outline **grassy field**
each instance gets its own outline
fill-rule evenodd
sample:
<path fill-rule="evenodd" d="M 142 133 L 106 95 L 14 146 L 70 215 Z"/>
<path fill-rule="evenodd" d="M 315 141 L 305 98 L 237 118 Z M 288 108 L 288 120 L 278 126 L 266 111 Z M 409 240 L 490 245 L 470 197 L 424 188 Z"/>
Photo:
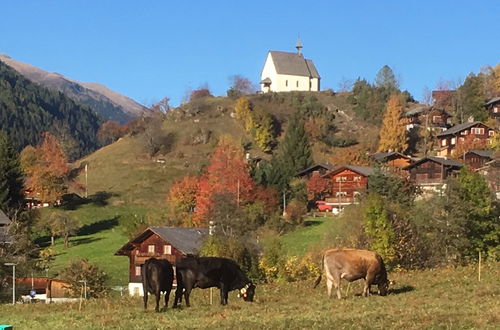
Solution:
<path fill-rule="evenodd" d="M 151 299 L 148 312 L 143 312 L 141 298 L 120 297 L 86 301 L 79 311 L 79 303 L 63 304 L 52 304 L 0 305 L 0 321 L 4 324 L 11 324 L 17 329 L 158 329 L 172 328 L 291 329 L 485 329 L 498 329 L 500 322 L 499 284 L 500 263 L 485 265 L 481 282 L 477 281 L 477 270 L 474 266 L 433 270 L 390 273 L 390 278 L 397 281 L 387 297 L 381 297 L 376 295 L 366 298 L 360 296 L 362 282 L 356 282 L 351 287 L 347 297 L 340 300 L 327 298 L 324 279 L 318 288 L 312 289 L 313 280 L 288 284 L 258 285 L 255 303 L 246 303 L 238 299 L 234 291 L 230 294 L 228 307 L 219 306 L 216 297 L 214 305 L 209 305 L 208 290 L 193 290 L 192 308 L 170 309 L 160 313 L 153 313 Z"/>

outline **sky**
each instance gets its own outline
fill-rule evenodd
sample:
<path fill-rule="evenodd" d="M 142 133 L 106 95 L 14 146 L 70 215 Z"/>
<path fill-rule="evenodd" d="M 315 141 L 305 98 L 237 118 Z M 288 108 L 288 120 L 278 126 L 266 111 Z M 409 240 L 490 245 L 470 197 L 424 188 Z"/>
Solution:
<path fill-rule="evenodd" d="M 114 0 L 0 0 L 0 52 L 50 72 L 57 72 L 77 81 L 97 82 L 148 106 L 166 97 L 170 98 L 170 104 L 176 106 L 185 101 L 190 91 L 207 85 L 215 96 L 224 96 L 230 85 L 230 76 L 241 75 L 258 85 L 262 68 L 268 51 L 273 50 L 295 52 L 295 45 L 300 35 L 304 56 L 313 60 L 321 77 L 321 88 L 337 91 L 348 82 L 362 77 L 372 83 L 378 71 L 385 65 L 389 65 L 399 79 L 401 89 L 407 90 L 418 100 L 422 100 L 425 88 L 433 90 L 440 81 L 449 81 L 458 86 L 469 73 L 478 73 L 483 66 L 500 64 L 500 23 L 498 19 L 500 1 L 425 0 L 415 1 L 382 0 L 338 1 L 209 0 L 187 1 L 151 0 L 145 1 Z"/>

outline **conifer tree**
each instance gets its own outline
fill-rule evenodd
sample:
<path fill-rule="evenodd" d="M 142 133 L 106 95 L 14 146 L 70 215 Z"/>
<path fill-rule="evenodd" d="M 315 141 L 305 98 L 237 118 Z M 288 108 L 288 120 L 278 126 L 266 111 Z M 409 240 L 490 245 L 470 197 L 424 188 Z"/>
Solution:
<path fill-rule="evenodd" d="M 13 146 L 3 131 L 0 131 L 0 209 L 8 214 L 20 208 L 24 198 L 23 187 L 24 189 L 23 174 L 20 165 L 18 155 Z"/>
<path fill-rule="evenodd" d="M 404 153 L 408 148 L 407 138 L 405 125 L 401 117 L 403 113 L 403 107 L 397 94 L 392 94 L 387 103 L 386 111 L 380 133 L 380 138 L 378 150 L 380 152 L 396 151 Z"/>

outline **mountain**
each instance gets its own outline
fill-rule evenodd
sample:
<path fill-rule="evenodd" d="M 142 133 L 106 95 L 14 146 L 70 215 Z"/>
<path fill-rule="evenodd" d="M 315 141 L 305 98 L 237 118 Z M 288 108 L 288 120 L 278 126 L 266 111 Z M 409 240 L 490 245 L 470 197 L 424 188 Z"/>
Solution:
<path fill-rule="evenodd" d="M 6 55 L 0 53 L 0 61 L 2 61 L 28 79 L 50 89 L 54 89 L 63 93 L 77 102 L 88 105 L 104 119 L 116 121 L 122 124 L 140 116 L 144 112 L 148 110 L 145 107 L 126 96 L 113 91 L 102 85 L 97 83 L 79 82 L 68 78 L 58 73 L 50 73 L 29 64 L 17 61 Z"/>
<path fill-rule="evenodd" d="M 57 136 L 62 144 L 63 148 L 70 159 L 75 159 L 91 153 L 100 146 L 96 136 L 102 120 L 89 106 L 80 104 L 69 98 L 59 91 L 48 89 L 27 79 L 9 66 L 0 61 L 0 130 L 5 131 L 19 151 L 27 145 L 37 145 L 44 131 L 48 131 Z"/>

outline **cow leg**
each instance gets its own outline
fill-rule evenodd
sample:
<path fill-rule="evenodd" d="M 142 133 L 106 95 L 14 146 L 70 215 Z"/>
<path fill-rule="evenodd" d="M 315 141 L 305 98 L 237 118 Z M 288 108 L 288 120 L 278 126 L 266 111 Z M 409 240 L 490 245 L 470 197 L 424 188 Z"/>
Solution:
<path fill-rule="evenodd" d="M 168 288 L 165 293 L 165 311 L 168 307 L 169 297 L 170 296 L 171 288 Z"/>
<path fill-rule="evenodd" d="M 365 280 L 365 284 L 363 292 L 363 295 L 366 297 L 370 296 L 370 288 L 374 280 L 374 274 L 369 272 L 366 277 Z"/>
<path fill-rule="evenodd" d="M 148 293 L 148 291 L 146 290 L 144 290 L 143 298 L 144 304 L 144 309 L 147 310 Z"/>
<path fill-rule="evenodd" d="M 228 300 L 228 293 L 227 286 L 223 284 L 222 283 L 220 289 L 221 301 L 221 305 L 226 305 Z"/>
<path fill-rule="evenodd" d="M 327 287 L 328 297 L 331 298 L 333 283 L 333 281 L 327 278 L 326 283 L 327 281 Z"/>
<path fill-rule="evenodd" d="M 185 287 L 184 296 L 187 308 L 188 307 L 190 307 L 190 303 L 189 299 L 192 288 L 192 287 L 188 285 L 188 286 Z"/>
<path fill-rule="evenodd" d="M 159 309 L 159 304 L 161 296 L 161 293 L 159 289 L 157 289 L 155 293 L 155 298 L 156 304 L 155 311 L 157 312 L 161 311 Z"/>

